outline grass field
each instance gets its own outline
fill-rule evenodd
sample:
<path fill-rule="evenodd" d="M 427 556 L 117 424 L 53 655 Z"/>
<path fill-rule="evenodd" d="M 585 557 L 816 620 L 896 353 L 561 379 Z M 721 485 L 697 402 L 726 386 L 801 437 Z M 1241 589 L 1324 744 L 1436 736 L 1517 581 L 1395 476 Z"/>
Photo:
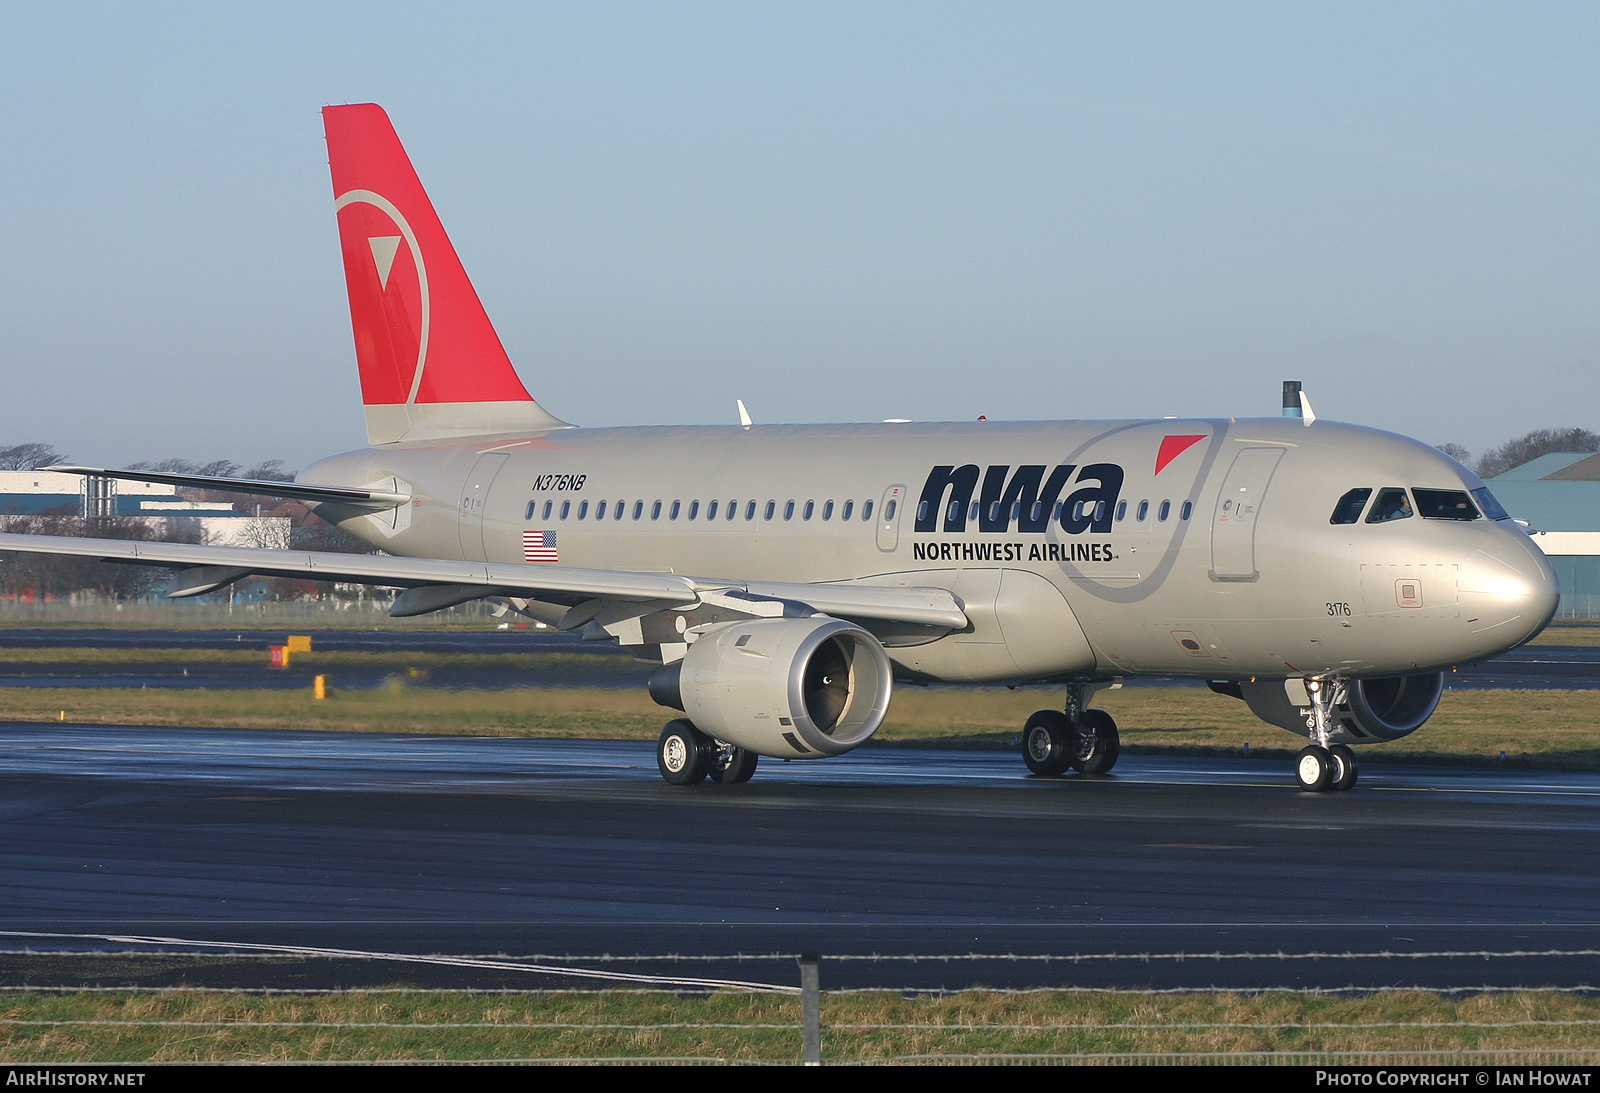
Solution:
<path fill-rule="evenodd" d="M 800 1055 L 798 999 L 728 992 L 687 998 L 659 992 L 588 992 L 494 995 L 435 992 L 260 996 L 198 991 L 151 994 L 136 992 L 10 995 L 0 999 L 0 1063 L 351 1060 L 478 1060 L 685 1057 L 716 1061 L 795 1061 Z M 1583 1051 L 1590 1066 L 1599 1059 L 1600 1001 L 1552 992 L 1477 995 L 1456 1000 L 1422 992 L 1386 992 L 1364 996 L 1204 993 L 1161 996 L 1088 992 L 1009 993 L 972 991 L 935 997 L 905 998 L 891 992 L 823 996 L 823 1056 L 828 1062 L 883 1061 L 938 1054 L 1107 1054 L 1247 1052 Z"/>

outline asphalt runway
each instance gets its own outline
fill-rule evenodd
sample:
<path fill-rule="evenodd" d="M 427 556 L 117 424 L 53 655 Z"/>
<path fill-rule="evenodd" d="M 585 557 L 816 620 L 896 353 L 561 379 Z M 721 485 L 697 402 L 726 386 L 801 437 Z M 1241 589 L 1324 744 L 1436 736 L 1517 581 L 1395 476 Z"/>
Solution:
<path fill-rule="evenodd" d="M 650 743 L 0 724 L 0 929 L 22 933 L 152 935 L 198 941 L 343 948 L 363 952 L 717 958 L 578 962 L 585 967 L 794 983 L 793 960 L 734 960 L 734 954 L 822 952 L 825 985 L 936 989 L 974 985 L 1154 988 L 1586 986 L 1600 983 L 1600 775 L 1370 764 L 1353 793 L 1299 793 L 1284 761 L 1126 756 L 1112 778 L 1031 779 L 1015 754 L 870 747 L 828 762 L 766 763 L 748 786 L 673 788 L 659 780 Z M 522 987 L 591 985 L 547 975 L 349 959 L 132 962 L 16 953 L 0 957 L 0 984 L 166 982 L 313 987 L 405 982 L 437 986 Z M 0 947 L 66 954 L 108 949 L 103 940 L 10 936 Z"/>

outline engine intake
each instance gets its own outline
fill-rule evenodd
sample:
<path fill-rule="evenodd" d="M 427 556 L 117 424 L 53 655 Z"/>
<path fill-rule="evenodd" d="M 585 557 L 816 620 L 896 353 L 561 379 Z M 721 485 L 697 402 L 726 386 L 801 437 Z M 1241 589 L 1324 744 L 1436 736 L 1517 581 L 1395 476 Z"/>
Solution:
<path fill-rule="evenodd" d="M 719 740 L 769 756 L 783 758 L 818 758 L 846 753 L 870 738 L 886 716 L 893 687 L 890 661 L 879 641 L 863 628 L 838 619 L 820 618 L 766 619 L 735 623 L 705 635 L 691 645 L 682 663 L 661 668 L 650 680 L 650 693 L 658 703 L 685 711 L 699 729 Z"/>
<path fill-rule="evenodd" d="M 1443 690 L 1443 672 L 1428 673 L 1347 680 L 1333 710 L 1332 742 L 1352 744 L 1385 742 L 1399 739 L 1418 729 L 1436 710 Z M 1264 721 L 1303 735 L 1309 735 L 1309 705 L 1292 699 L 1284 681 L 1261 681 L 1220 687 L 1213 683 L 1213 689 L 1232 694 L 1234 685 L 1255 714 Z"/>

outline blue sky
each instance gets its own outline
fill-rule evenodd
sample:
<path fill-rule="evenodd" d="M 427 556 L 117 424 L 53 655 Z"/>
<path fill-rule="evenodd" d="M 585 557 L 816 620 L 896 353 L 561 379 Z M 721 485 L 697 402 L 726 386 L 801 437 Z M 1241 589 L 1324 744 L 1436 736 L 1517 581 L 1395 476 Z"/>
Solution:
<path fill-rule="evenodd" d="M 1276 414 L 1280 379 L 1303 378 L 1319 414 L 1481 449 L 1534 427 L 1600 424 L 1597 230 L 1600 6 L 1589 4 L 922 4 L 90 5 L 11 6 L 0 19 L 1 115 L 0 444 L 49 440 L 83 461 L 283 457 L 293 466 L 364 442 L 318 109 L 329 102 L 378 101 L 389 111 L 530 390 L 554 413 L 581 424 L 734 421 L 737 396 L 763 421 Z"/>

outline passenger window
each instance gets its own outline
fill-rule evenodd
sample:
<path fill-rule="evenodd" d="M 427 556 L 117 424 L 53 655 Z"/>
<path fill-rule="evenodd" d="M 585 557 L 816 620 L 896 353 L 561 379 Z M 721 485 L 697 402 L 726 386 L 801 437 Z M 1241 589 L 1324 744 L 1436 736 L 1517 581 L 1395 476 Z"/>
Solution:
<path fill-rule="evenodd" d="M 1171 504 L 1170 500 L 1163 500 L 1158 511 L 1158 520 L 1163 522 L 1167 520 L 1170 514 L 1171 508 Z"/>
<path fill-rule="evenodd" d="M 1386 488 L 1380 491 L 1371 511 L 1365 521 L 1370 524 L 1408 518 L 1414 514 L 1404 488 Z"/>
<path fill-rule="evenodd" d="M 620 521 L 624 517 L 625 501 L 619 500 L 616 504 L 614 512 L 615 512 L 614 519 Z"/>
<path fill-rule="evenodd" d="M 700 504 L 697 500 L 690 503 L 688 514 L 688 519 L 693 520 L 697 518 L 699 510 Z"/>
<path fill-rule="evenodd" d="M 851 518 L 853 510 L 853 500 L 847 500 L 844 504 L 841 513 L 841 520 L 847 521 Z"/>
<path fill-rule="evenodd" d="M 1119 522 L 1125 520 L 1127 509 L 1127 500 L 1122 500 L 1118 502 L 1115 519 Z"/>
<path fill-rule="evenodd" d="M 770 499 L 766 504 L 764 514 L 764 519 L 768 521 L 772 520 L 776 511 L 776 502 Z"/>
<path fill-rule="evenodd" d="M 534 517 L 538 503 L 536 500 L 531 500 L 528 504 L 526 509 L 525 520 L 531 521 Z"/>
<path fill-rule="evenodd" d="M 792 519 L 795 511 L 795 502 L 792 500 L 786 502 L 783 518 L 787 521 Z"/>
<path fill-rule="evenodd" d="M 680 514 L 681 508 L 681 502 L 675 499 L 671 506 L 669 517 L 672 520 L 676 520 Z"/>
<path fill-rule="evenodd" d="M 709 521 L 715 520 L 717 515 L 719 502 L 714 500 L 708 504 L 706 518 Z"/>
<path fill-rule="evenodd" d="M 802 515 L 803 519 L 808 521 L 812 518 L 815 508 L 815 504 L 813 500 L 808 500 L 805 504 Z"/>
<path fill-rule="evenodd" d="M 544 505 L 543 510 L 543 520 L 549 520 L 551 515 L 553 505 L 552 501 L 547 500 Z"/>
<path fill-rule="evenodd" d="M 1354 524 L 1358 522 L 1367 501 L 1372 493 L 1372 488 L 1356 488 L 1348 491 L 1339 500 L 1330 519 L 1330 523 L 1336 525 Z"/>
<path fill-rule="evenodd" d="M 862 513 L 862 517 L 863 521 L 870 521 L 872 514 L 874 502 L 870 500 L 863 502 Z"/>
<path fill-rule="evenodd" d="M 581 520 L 586 519 L 589 507 L 589 502 L 584 501 L 580 503 L 578 511 L 578 519 Z"/>
<path fill-rule="evenodd" d="M 596 520 L 602 520 L 605 518 L 607 507 L 607 502 L 603 500 L 598 503 L 596 511 Z"/>
<path fill-rule="evenodd" d="M 738 507 L 738 503 L 734 500 L 730 500 L 727 505 L 726 514 L 726 519 L 731 521 L 736 518 Z"/>
<path fill-rule="evenodd" d="M 831 499 L 824 503 L 822 514 L 822 519 L 826 521 L 830 520 L 834 509 L 834 503 Z"/>
<path fill-rule="evenodd" d="M 757 505 L 756 501 L 752 500 L 748 502 L 745 515 L 745 519 L 749 521 L 753 520 L 755 516 Z"/>
<path fill-rule="evenodd" d="M 1149 504 L 1148 500 L 1142 500 L 1139 505 L 1137 511 L 1136 520 L 1142 522 L 1146 520 L 1149 512 Z"/>
<path fill-rule="evenodd" d="M 662 503 L 659 499 L 653 502 L 651 510 L 651 520 L 658 520 L 661 514 Z"/>
<path fill-rule="evenodd" d="M 635 502 L 633 514 L 633 519 L 636 521 L 641 519 L 642 517 L 644 502 L 641 500 Z"/>
<path fill-rule="evenodd" d="M 1193 507 L 1193 502 L 1185 501 L 1181 510 L 1180 518 L 1185 521 L 1189 520 L 1191 516 Z"/>
<path fill-rule="evenodd" d="M 563 502 L 560 511 L 560 519 L 565 520 L 568 518 L 570 512 L 571 504 L 570 502 Z"/>
<path fill-rule="evenodd" d="M 1479 518 L 1479 513 L 1465 491 L 1413 488 L 1412 492 L 1415 499 L 1418 514 L 1424 519 L 1442 519 L 1468 521 Z"/>
<path fill-rule="evenodd" d="M 897 502 L 891 499 L 886 505 L 884 515 L 884 519 L 886 523 L 893 520 L 896 512 Z"/>
<path fill-rule="evenodd" d="M 929 505 L 928 501 L 924 499 L 920 501 L 917 511 L 917 519 L 919 523 L 927 520 L 927 512 Z"/>

